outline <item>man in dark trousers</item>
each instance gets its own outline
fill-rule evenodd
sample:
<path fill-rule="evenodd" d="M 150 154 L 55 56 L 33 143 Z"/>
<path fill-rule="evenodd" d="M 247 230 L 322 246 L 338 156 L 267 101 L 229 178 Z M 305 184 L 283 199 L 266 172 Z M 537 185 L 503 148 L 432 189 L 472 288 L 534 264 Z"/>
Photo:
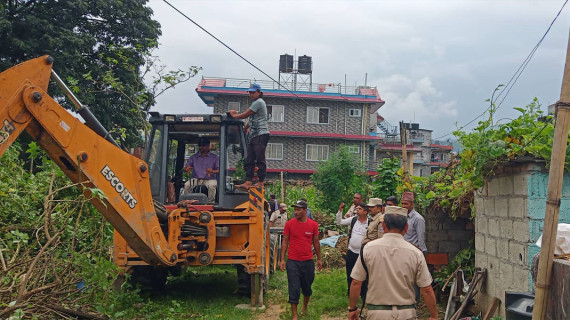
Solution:
<path fill-rule="evenodd" d="M 338 225 L 349 225 L 348 236 L 348 249 L 345 258 L 346 263 L 347 283 L 348 284 L 347 293 L 349 292 L 352 280 L 350 275 L 355 264 L 358 258 L 363 239 L 367 232 L 369 221 L 367 217 L 368 213 L 368 208 L 361 205 L 356 206 L 356 216 L 342 219 L 342 215 L 345 205 L 344 202 L 340 204 L 336 217 L 336 221 Z M 366 297 L 366 284 L 363 284 L 361 292 L 361 297 L 364 304 Z"/>
<path fill-rule="evenodd" d="M 230 114 L 233 118 L 240 119 L 249 118 L 249 122 L 244 129 L 249 129 L 248 133 L 249 141 L 247 147 L 247 153 L 243 168 L 246 172 L 246 183 L 236 186 L 241 189 L 246 189 L 250 187 L 262 188 L 264 185 L 264 181 L 266 173 L 266 165 L 265 152 L 269 138 L 269 133 L 267 121 L 267 109 L 266 104 L 263 99 L 263 94 L 259 84 L 251 84 L 247 91 L 251 100 L 251 104 L 245 112 L 241 113 L 235 110 L 229 110 Z M 256 165 L 258 169 L 257 173 L 259 180 L 254 186 L 252 182 Z"/>
<path fill-rule="evenodd" d="M 306 314 L 307 308 L 312 292 L 311 286 L 314 280 L 315 274 L 315 266 L 313 260 L 313 256 L 312 247 L 314 247 L 317 257 L 317 266 L 318 270 L 322 270 L 322 265 L 319 239 L 318 224 L 313 220 L 307 218 L 307 201 L 300 200 L 291 206 L 294 208 L 295 218 L 287 221 L 284 228 L 280 267 L 281 271 L 285 271 L 285 266 L 287 266 L 287 271 L 289 298 L 288 302 L 290 303 L 293 316 L 293 320 L 298 320 L 297 308 L 301 291 L 304 297 L 302 314 Z M 285 253 L 289 250 L 287 263 L 285 263 Z"/>

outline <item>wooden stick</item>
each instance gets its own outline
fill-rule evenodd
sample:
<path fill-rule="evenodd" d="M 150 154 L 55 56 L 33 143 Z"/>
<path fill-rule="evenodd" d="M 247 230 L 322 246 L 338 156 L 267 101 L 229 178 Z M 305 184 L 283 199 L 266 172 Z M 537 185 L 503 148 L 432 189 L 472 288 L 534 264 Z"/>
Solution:
<path fill-rule="evenodd" d="M 251 303 L 251 307 L 255 307 L 256 305 L 256 289 L 255 274 L 250 274 L 250 285 Z"/>
<path fill-rule="evenodd" d="M 278 240 L 278 236 L 277 235 L 277 239 L 274 244 L 273 249 L 273 272 L 277 271 L 276 270 L 277 265 L 279 260 L 279 257 L 277 255 Z"/>
<path fill-rule="evenodd" d="M 0 247 L 0 261 L 2 268 L 3 271 L 7 271 L 7 267 L 2 253 L 2 247 Z"/>
<path fill-rule="evenodd" d="M 82 319 L 104 320 L 110 319 L 106 316 L 100 316 L 95 314 L 91 314 L 75 310 L 68 309 L 61 306 L 49 304 L 44 304 L 43 306 L 47 308 L 64 314 Z"/>
<path fill-rule="evenodd" d="M 549 174 L 548 194 L 546 203 L 546 207 L 544 227 L 536 285 L 535 302 L 533 313 L 533 320 L 540 320 L 545 319 L 549 292 L 548 291 L 550 285 L 555 241 L 557 234 L 563 175 L 569 127 L 570 123 L 570 106 L 564 105 L 557 105 L 554 136 Z M 561 92 L 560 99 L 560 104 L 570 103 L 570 40 L 569 40 Z"/>
<path fill-rule="evenodd" d="M 500 301 L 498 298 L 494 297 L 492 302 L 490 306 L 483 316 L 482 320 L 490 320 L 493 315 L 496 311 L 497 307 L 498 308 Z"/>

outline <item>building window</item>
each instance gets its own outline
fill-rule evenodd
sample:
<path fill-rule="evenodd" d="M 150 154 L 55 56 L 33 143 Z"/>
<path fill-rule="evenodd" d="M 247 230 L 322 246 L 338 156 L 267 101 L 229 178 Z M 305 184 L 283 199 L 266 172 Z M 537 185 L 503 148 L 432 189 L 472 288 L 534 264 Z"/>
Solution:
<path fill-rule="evenodd" d="M 240 110 L 240 102 L 228 102 L 228 111 L 231 110 L 235 110 L 239 112 Z"/>
<path fill-rule="evenodd" d="M 266 159 L 269 160 L 283 160 L 283 144 L 273 143 L 268 143 L 266 149 Z"/>
<path fill-rule="evenodd" d="M 352 117 L 361 117 L 361 110 L 359 109 L 349 109 L 349 116 Z"/>
<path fill-rule="evenodd" d="M 329 157 L 329 146 L 327 145 L 317 145 L 307 144 L 306 147 L 306 160 L 309 161 L 318 161 L 327 160 Z"/>
<path fill-rule="evenodd" d="M 352 145 L 348 146 L 348 148 L 349 152 L 354 153 L 358 153 L 356 154 L 360 153 L 360 146 L 356 145 Z"/>
<path fill-rule="evenodd" d="M 329 122 L 329 108 L 325 107 L 315 107 L 309 106 L 307 109 L 307 123 L 324 124 L 328 124 Z"/>
<path fill-rule="evenodd" d="M 284 106 L 282 105 L 268 105 L 267 107 L 268 117 L 268 121 L 271 122 L 284 122 Z"/>

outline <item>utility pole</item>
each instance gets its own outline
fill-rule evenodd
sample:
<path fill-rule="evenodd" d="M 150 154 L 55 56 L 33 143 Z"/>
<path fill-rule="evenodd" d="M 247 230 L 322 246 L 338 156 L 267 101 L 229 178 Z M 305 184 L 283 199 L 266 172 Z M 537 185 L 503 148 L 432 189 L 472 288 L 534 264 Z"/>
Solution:
<path fill-rule="evenodd" d="M 400 121 L 400 137 L 402 149 L 403 170 L 404 177 L 404 181 L 408 181 L 408 174 L 407 155 L 406 145 L 407 143 L 406 132 L 405 123 L 402 121 Z"/>
<path fill-rule="evenodd" d="M 546 313 L 547 303 L 549 299 L 549 291 L 555 244 L 561 199 L 561 194 L 568 133 L 570 122 L 570 38 L 569 40 L 559 103 L 556 103 L 554 138 L 552 148 L 545 216 L 544 229 L 537 276 L 535 300 L 532 320 L 542 320 L 546 318 Z"/>

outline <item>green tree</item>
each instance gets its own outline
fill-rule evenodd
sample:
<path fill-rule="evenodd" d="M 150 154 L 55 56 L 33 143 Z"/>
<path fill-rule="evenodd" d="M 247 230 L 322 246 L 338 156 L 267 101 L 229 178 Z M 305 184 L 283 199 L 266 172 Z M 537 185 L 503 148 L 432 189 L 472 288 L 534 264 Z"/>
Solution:
<path fill-rule="evenodd" d="M 338 150 L 331 155 L 329 159 L 318 164 L 316 172 L 312 175 L 312 179 L 316 187 L 321 193 L 318 203 L 319 208 L 330 213 L 337 212 L 340 202 L 351 203 L 354 192 L 363 192 L 367 179 L 366 171 L 362 162 L 359 158 L 357 154 L 351 153 L 348 149 L 348 147 L 343 145 Z"/>
<path fill-rule="evenodd" d="M 54 68 L 63 79 L 77 79 L 76 86 L 82 90 L 77 93 L 79 99 L 90 108 L 106 128 L 111 129 L 118 127 L 125 128 L 127 135 L 127 144 L 132 144 L 138 141 L 137 131 L 143 127 L 144 123 L 141 119 L 141 104 L 138 98 L 145 97 L 146 87 L 141 80 L 141 69 L 151 49 L 157 47 L 157 40 L 160 35 L 160 24 L 152 18 L 152 11 L 145 0 L 59 1 L 54 0 L 36 1 L 10 0 L 0 2 L 0 71 L 34 57 L 49 54 L 56 59 Z M 61 92 L 50 88 L 51 95 L 62 97 Z M 69 108 L 73 107 L 67 102 L 60 98 L 60 103 Z M 114 84 L 121 84 L 120 91 Z M 154 100 L 149 95 L 146 100 Z"/>
<path fill-rule="evenodd" d="M 389 196 L 396 196 L 398 184 L 399 186 L 402 182 L 402 177 L 398 173 L 398 171 L 401 167 L 399 158 L 393 157 L 395 158 L 384 158 L 380 163 L 377 168 L 378 175 L 372 182 L 370 188 L 374 196 L 374 197 L 378 197 L 384 200 Z"/>

